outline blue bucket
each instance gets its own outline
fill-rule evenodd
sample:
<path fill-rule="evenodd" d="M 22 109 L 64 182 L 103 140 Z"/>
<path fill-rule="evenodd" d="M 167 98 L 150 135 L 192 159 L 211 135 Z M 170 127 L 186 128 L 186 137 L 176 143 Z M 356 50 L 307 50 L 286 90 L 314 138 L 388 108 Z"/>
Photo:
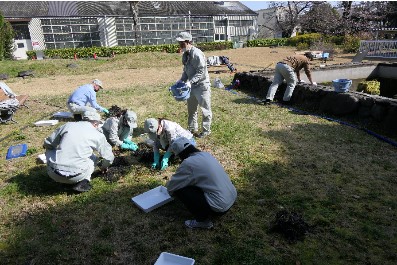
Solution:
<path fill-rule="evenodd" d="M 332 83 L 335 91 L 338 92 L 346 92 L 348 91 L 352 84 L 352 80 L 346 79 L 335 79 L 337 80 L 333 80 Z"/>

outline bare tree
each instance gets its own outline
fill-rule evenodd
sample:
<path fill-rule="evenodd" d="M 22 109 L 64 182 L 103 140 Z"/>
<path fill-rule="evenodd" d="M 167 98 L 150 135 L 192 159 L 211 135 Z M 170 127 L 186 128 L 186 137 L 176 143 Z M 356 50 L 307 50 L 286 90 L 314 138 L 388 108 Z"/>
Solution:
<path fill-rule="evenodd" d="M 359 2 L 347 1 L 343 1 L 338 4 L 339 10 L 340 8 L 342 15 L 342 19 L 340 24 L 339 22 L 339 34 L 343 35 L 348 34 L 356 34 L 360 32 L 367 32 L 371 31 L 371 29 L 379 27 L 385 20 L 389 12 L 389 2 L 383 1 L 365 1 Z"/>
<path fill-rule="evenodd" d="M 313 1 L 284 1 L 282 2 L 270 2 L 270 7 L 276 8 L 276 22 L 278 26 L 283 32 L 283 37 L 291 37 L 291 36 L 299 25 L 300 23 L 300 19 L 301 15 L 310 10 L 313 4 Z"/>
<path fill-rule="evenodd" d="M 129 1 L 130 10 L 133 21 L 134 28 L 135 44 L 136 46 L 138 38 L 137 32 L 139 21 L 138 16 L 139 12 L 138 7 L 139 1 Z"/>
<path fill-rule="evenodd" d="M 302 32 L 315 33 L 320 33 L 328 35 L 337 33 L 341 17 L 338 13 L 336 9 L 326 2 L 315 2 L 310 10 L 301 17 L 300 22 Z"/>

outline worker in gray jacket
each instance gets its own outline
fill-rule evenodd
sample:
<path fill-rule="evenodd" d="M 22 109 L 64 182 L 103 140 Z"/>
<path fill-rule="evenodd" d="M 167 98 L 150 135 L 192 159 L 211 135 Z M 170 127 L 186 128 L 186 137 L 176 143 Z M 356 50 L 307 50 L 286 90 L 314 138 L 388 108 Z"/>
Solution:
<path fill-rule="evenodd" d="M 220 163 L 212 155 L 207 152 L 202 152 L 190 143 L 189 139 L 181 137 L 173 142 L 171 146 L 172 152 L 179 156 L 182 162 L 177 170 L 166 185 L 169 193 L 180 199 L 190 212 L 194 215 L 195 219 L 185 221 L 185 225 L 190 228 L 211 228 L 213 224 L 209 217 L 216 215 L 221 215 L 228 211 L 235 201 L 237 197 L 237 192 L 228 175 Z"/>
<path fill-rule="evenodd" d="M 174 140 L 180 137 L 184 137 L 188 138 L 190 142 L 194 145 L 196 145 L 196 143 L 191 132 L 181 127 L 178 123 L 174 122 L 161 118 L 157 119 L 153 118 L 145 119 L 144 128 L 145 132 L 148 133 L 149 137 L 153 142 L 154 161 L 152 165 L 152 168 L 156 169 L 159 165 L 161 170 L 165 170 L 168 166 L 168 161 L 172 154 L 170 150 L 171 145 Z M 160 166 L 160 149 L 167 150 L 163 157 Z"/>
<path fill-rule="evenodd" d="M 100 115 L 96 112 L 85 111 L 82 116 L 84 121 L 76 122 L 69 122 L 60 127 L 51 134 L 44 142 L 44 146 L 46 150 L 47 166 L 47 172 L 50 177 L 57 182 L 69 184 L 74 184 L 73 189 L 79 192 L 87 191 L 91 189 L 90 180 L 96 166 L 98 159 L 93 152 L 96 151 L 102 158 L 101 169 L 104 170 L 113 163 L 114 157 L 111 146 L 106 140 L 105 136 L 96 129 L 100 123 Z"/>
<path fill-rule="evenodd" d="M 131 139 L 134 128 L 137 128 L 137 117 L 136 113 L 130 110 L 123 110 L 117 107 L 115 108 L 112 107 L 111 109 L 113 116 L 108 118 L 103 125 L 99 130 L 104 134 L 107 140 L 112 146 L 116 146 L 124 150 L 129 150 L 136 151 L 138 148 L 137 144 L 132 141 Z"/>
<path fill-rule="evenodd" d="M 202 113 L 202 132 L 198 136 L 199 138 L 208 136 L 211 132 L 212 111 L 211 110 L 211 88 L 206 59 L 204 53 L 199 49 L 192 45 L 192 35 L 187 32 L 180 32 L 176 39 L 179 43 L 180 47 L 183 52 L 182 62 L 184 67 L 181 79 L 176 82 L 184 82 L 191 85 L 191 93 L 189 99 L 187 99 L 188 113 L 188 129 L 193 133 L 198 133 L 198 106 L 200 106 Z"/>

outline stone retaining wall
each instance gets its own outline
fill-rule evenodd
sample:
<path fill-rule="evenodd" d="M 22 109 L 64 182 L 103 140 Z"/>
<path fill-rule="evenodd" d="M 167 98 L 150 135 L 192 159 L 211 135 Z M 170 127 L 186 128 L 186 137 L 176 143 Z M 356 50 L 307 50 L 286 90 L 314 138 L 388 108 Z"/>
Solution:
<path fill-rule="evenodd" d="M 291 101 L 292 105 L 300 106 L 307 110 L 322 114 L 334 115 L 340 117 L 346 117 L 359 121 L 363 126 L 374 125 L 394 135 L 397 135 L 397 100 L 353 91 L 345 93 L 340 93 L 334 92 L 333 88 L 328 86 L 315 86 L 307 84 L 298 84 L 295 89 Z M 266 72 L 250 72 L 236 73 L 233 82 L 237 79 L 241 82 L 238 89 L 263 99 L 265 98 L 268 89 L 272 81 L 272 77 L 267 70 Z M 287 84 L 283 83 L 279 88 L 275 96 L 275 100 L 281 100 Z"/>

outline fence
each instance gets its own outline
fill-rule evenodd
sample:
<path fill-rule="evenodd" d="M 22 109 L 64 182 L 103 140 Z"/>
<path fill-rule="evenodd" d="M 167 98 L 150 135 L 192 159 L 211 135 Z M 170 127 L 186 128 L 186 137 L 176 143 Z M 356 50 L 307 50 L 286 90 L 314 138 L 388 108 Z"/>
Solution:
<path fill-rule="evenodd" d="M 366 57 L 371 57 L 392 58 L 397 58 L 397 41 L 395 40 L 373 40 L 371 41 L 360 41 L 360 45 L 359 52 L 367 52 Z"/>

